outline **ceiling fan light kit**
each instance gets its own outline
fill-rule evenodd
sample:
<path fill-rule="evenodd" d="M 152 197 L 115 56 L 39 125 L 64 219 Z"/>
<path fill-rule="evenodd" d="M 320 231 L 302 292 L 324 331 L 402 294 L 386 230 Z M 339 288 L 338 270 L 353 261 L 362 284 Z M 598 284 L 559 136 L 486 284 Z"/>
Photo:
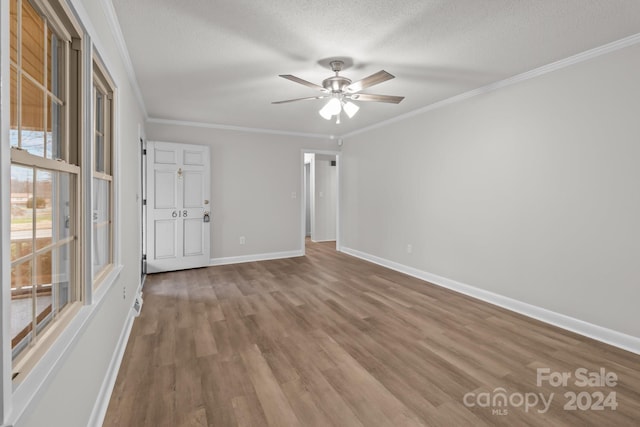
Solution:
<path fill-rule="evenodd" d="M 342 101 L 342 108 L 349 118 L 352 118 L 359 110 L 361 108 L 354 103 L 349 101 L 347 102 Z"/>
<path fill-rule="evenodd" d="M 342 108 L 341 101 L 336 97 L 332 97 L 326 104 L 319 112 L 322 117 L 328 120 L 330 120 L 332 116 L 340 114 Z"/>
<path fill-rule="evenodd" d="M 350 119 L 359 111 L 360 107 L 351 101 L 366 101 L 392 103 L 398 104 L 405 98 L 400 96 L 379 95 L 359 93 L 365 89 L 396 77 L 385 71 L 382 70 L 356 82 L 352 82 L 349 78 L 339 75 L 344 65 L 343 61 L 337 60 L 329 63 L 335 75 L 323 80 L 322 86 L 307 81 L 292 75 L 279 75 L 281 77 L 323 92 L 325 94 L 318 96 L 292 99 L 288 100 L 271 102 L 274 104 L 280 104 L 303 100 L 309 100 L 330 98 L 328 102 L 319 110 L 319 114 L 326 120 L 331 120 L 335 115 L 336 119 L 336 124 L 340 124 L 341 114 L 344 111 Z"/>

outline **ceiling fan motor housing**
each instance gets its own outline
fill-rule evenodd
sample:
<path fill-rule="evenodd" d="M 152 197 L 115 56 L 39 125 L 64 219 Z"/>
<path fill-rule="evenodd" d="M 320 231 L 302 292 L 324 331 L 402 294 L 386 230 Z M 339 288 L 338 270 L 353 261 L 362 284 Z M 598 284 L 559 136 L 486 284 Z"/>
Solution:
<path fill-rule="evenodd" d="M 336 75 L 323 80 L 322 85 L 324 88 L 333 93 L 339 93 L 343 92 L 346 87 L 349 86 L 352 82 L 351 80 L 345 77 Z"/>
<path fill-rule="evenodd" d="M 322 81 L 322 85 L 325 89 L 333 93 L 342 93 L 346 87 L 350 85 L 352 82 L 351 80 L 343 76 L 339 76 L 339 72 L 343 69 L 344 61 L 336 60 L 330 62 L 331 69 L 337 74 Z"/>

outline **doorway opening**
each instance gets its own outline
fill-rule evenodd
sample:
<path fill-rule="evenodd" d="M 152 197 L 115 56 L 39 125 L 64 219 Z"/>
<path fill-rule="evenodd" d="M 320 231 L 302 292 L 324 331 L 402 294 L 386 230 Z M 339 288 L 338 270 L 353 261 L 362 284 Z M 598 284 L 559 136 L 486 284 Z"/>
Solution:
<path fill-rule="evenodd" d="M 303 178 L 302 219 L 302 247 L 304 252 L 306 240 L 316 243 L 323 242 L 335 242 L 336 251 L 340 248 L 339 206 L 340 152 L 303 150 L 302 156 L 303 164 L 302 174 Z"/>

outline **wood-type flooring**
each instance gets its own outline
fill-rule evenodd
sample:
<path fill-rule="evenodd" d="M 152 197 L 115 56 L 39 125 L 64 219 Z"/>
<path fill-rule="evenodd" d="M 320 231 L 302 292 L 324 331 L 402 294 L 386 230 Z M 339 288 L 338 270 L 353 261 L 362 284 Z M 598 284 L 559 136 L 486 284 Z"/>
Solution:
<path fill-rule="evenodd" d="M 640 356 L 575 334 L 335 251 L 334 243 L 308 243 L 305 257 L 222 266 L 148 275 L 144 288 L 144 304 L 141 315 L 135 320 L 103 426 L 159 426 L 182 427 L 209 426 L 482 426 L 486 425 L 575 426 L 640 426 Z M 571 373 L 566 385 L 552 385 L 546 378 L 537 386 L 538 367 L 557 379 L 560 373 Z M 580 386 L 581 368 L 593 379 L 605 370 L 609 385 Z M 575 410 L 566 409 L 576 395 Z"/>

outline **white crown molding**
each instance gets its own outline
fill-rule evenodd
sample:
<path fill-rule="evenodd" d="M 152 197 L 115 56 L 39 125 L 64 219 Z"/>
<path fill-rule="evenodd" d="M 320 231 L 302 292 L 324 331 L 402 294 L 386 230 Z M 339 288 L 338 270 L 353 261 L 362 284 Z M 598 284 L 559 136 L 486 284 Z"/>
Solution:
<path fill-rule="evenodd" d="M 534 69 L 481 87 L 434 103 L 363 128 L 341 135 L 340 138 L 347 138 L 385 126 L 434 110 L 480 95 L 488 93 L 505 87 L 531 79 L 592 59 L 624 48 L 632 46 L 640 42 L 640 32 L 633 35 L 577 54 L 566 58 Z"/>
<path fill-rule="evenodd" d="M 250 262 L 271 260 L 304 256 L 304 251 L 300 250 L 293 251 L 277 252 L 259 254 L 255 254 L 231 257 L 212 258 L 209 266 L 217 266 Z"/>
<path fill-rule="evenodd" d="M 267 134 L 292 136 L 321 139 L 334 139 L 333 135 L 287 131 L 261 128 L 257 128 L 209 123 L 168 119 L 148 118 L 147 123 L 161 124 L 168 125 L 191 127 L 195 127 L 243 132 Z"/>
<path fill-rule="evenodd" d="M 114 37 L 121 58 L 128 76 L 129 82 L 145 119 L 148 117 L 146 106 L 137 79 L 134 69 L 115 10 L 111 0 L 99 1 L 101 3 Z"/>
<path fill-rule="evenodd" d="M 562 314 L 473 286 L 462 283 L 373 255 L 346 247 L 340 247 L 342 252 L 425 281 L 486 302 L 558 327 L 608 344 L 640 355 L 640 338 L 590 323 Z"/>

